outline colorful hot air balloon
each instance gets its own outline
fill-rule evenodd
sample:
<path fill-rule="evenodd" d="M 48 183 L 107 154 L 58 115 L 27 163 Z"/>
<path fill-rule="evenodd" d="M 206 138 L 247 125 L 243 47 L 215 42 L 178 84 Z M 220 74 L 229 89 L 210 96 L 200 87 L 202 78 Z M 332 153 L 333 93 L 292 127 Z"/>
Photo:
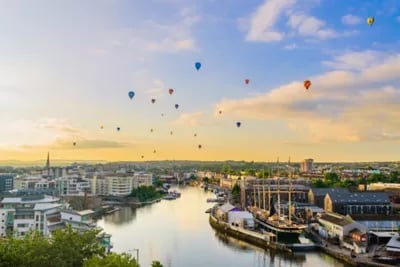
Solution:
<path fill-rule="evenodd" d="M 178 109 L 179 107 L 179 105 L 177 104 L 175 104 L 175 108 Z"/>
<path fill-rule="evenodd" d="M 201 67 L 201 63 L 200 62 L 196 62 L 195 65 L 196 70 L 198 71 Z"/>
<path fill-rule="evenodd" d="M 245 83 L 248 84 L 249 84 L 250 80 L 249 79 L 245 79 Z"/>
<path fill-rule="evenodd" d="M 237 122 L 236 124 L 238 128 L 239 127 L 241 126 L 241 122 Z"/>
<path fill-rule="evenodd" d="M 133 91 L 129 91 L 128 96 L 131 98 L 129 99 L 133 99 L 133 98 L 135 94 Z"/>
<path fill-rule="evenodd" d="M 202 147 L 201 143 L 200 145 L 199 143 L 198 148 L 201 149 Z"/>
<path fill-rule="evenodd" d="M 170 88 L 168 91 L 170 95 L 172 95 L 174 91 L 174 89 Z"/>
<path fill-rule="evenodd" d="M 368 17 L 367 20 L 367 24 L 371 26 L 373 25 L 374 21 L 374 17 Z"/>
<path fill-rule="evenodd" d="M 73 142 L 73 146 L 76 146 L 76 142 Z"/>
<path fill-rule="evenodd" d="M 311 81 L 307 80 L 305 80 L 304 83 L 304 87 L 308 90 L 311 85 Z"/>
<path fill-rule="evenodd" d="M 118 130 L 116 131 L 120 131 L 120 127 L 115 128 Z"/>
<path fill-rule="evenodd" d="M 151 102 L 154 104 L 156 100 L 153 98 L 152 100 L 151 98 Z"/>

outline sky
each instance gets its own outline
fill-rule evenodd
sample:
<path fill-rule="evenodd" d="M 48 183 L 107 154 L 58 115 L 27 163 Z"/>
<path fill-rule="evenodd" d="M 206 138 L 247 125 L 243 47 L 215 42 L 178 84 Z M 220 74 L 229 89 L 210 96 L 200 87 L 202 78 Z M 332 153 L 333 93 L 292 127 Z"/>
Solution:
<path fill-rule="evenodd" d="M 127 161 L 162 160 L 222 160 L 275 161 L 278 156 L 283 160 L 299 161 L 310 157 L 317 161 L 386 161 L 399 160 L 400 140 L 400 6 L 399 0 L 349 1 L 319 0 L 249 0 L 243 1 L 221 0 L 81 0 L 59 1 L 0 0 L 0 124 L 0 160 L 44 160 L 49 150 L 52 159 Z M 311 80 L 311 86 L 307 91 L 303 85 L 305 80 Z M 367 24 L 367 17 L 375 17 L 373 26 Z M 194 62 L 201 62 L 201 69 L 195 70 Z M 133 100 L 128 97 L 128 91 L 136 92 Z M 175 89 L 171 96 L 168 92 L 169 88 Z"/>

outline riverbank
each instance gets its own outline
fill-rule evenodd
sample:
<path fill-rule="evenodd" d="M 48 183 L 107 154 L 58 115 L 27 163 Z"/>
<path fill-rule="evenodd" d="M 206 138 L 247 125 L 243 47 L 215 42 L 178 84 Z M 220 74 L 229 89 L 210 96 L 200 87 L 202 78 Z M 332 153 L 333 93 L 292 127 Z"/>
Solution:
<path fill-rule="evenodd" d="M 293 253 L 286 245 L 277 243 L 271 240 L 275 237 L 272 234 L 268 235 L 259 233 L 252 231 L 247 230 L 237 227 L 233 227 L 228 224 L 224 222 L 219 222 L 211 213 L 209 217 L 209 222 L 212 227 L 216 230 L 221 233 L 226 234 L 239 240 L 245 241 L 264 249 L 268 249 L 268 248 L 287 253 Z"/>

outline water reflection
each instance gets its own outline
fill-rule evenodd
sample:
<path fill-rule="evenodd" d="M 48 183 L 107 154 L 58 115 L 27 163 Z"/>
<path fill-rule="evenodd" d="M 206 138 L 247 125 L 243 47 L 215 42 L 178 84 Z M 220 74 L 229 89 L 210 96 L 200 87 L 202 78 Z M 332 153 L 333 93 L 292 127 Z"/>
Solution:
<path fill-rule="evenodd" d="M 138 208 L 131 208 L 125 207 L 113 214 L 108 215 L 98 221 L 99 226 L 103 227 L 105 231 L 111 234 L 115 252 L 126 252 L 135 248 L 140 249 L 139 258 L 142 267 L 149 267 L 153 259 L 160 260 L 165 267 L 196 267 L 215 266 L 222 267 L 226 266 L 233 267 L 272 267 L 301 266 L 308 267 L 315 266 L 344 267 L 345 265 L 326 255 L 318 253 L 313 253 L 289 255 L 259 248 L 245 242 L 219 234 L 209 225 L 208 216 L 205 211 L 213 205 L 205 201 L 213 194 L 196 188 L 189 187 L 177 189 L 182 193 L 182 197 L 171 201 L 164 200 L 155 204 Z"/>
<path fill-rule="evenodd" d="M 137 208 L 133 207 L 121 207 L 120 211 L 104 216 L 104 220 L 107 224 L 120 225 L 128 224 L 132 221 L 136 219 Z"/>

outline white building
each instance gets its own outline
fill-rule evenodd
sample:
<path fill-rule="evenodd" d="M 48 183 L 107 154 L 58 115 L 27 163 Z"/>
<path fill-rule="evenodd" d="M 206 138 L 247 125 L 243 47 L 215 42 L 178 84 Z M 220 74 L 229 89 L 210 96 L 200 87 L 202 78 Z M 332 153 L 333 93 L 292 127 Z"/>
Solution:
<path fill-rule="evenodd" d="M 86 190 L 90 191 L 90 185 L 89 181 L 81 179 L 79 176 L 73 175 L 71 176 L 66 176 L 58 178 L 55 179 L 56 187 L 57 190 L 60 196 L 79 195 L 83 195 L 85 191 Z"/>
<path fill-rule="evenodd" d="M 135 188 L 135 189 L 142 186 L 152 186 L 153 184 L 153 175 L 149 173 L 139 172 L 138 172 L 134 174 L 133 179 L 133 188 Z"/>
<path fill-rule="evenodd" d="M 254 229 L 255 224 L 253 215 L 249 212 L 245 211 L 229 211 L 228 214 L 228 222 L 230 225 L 237 226 L 243 228 L 250 229 Z"/>
<path fill-rule="evenodd" d="M 50 233 L 50 227 L 60 214 L 59 211 L 62 206 L 63 205 L 58 203 L 60 199 L 50 196 L 29 196 L 25 197 L 5 197 L 0 203 L 1 207 L 0 212 L 1 219 L 0 224 L 0 236 L 6 236 L 7 233 L 11 234 L 12 233 L 16 236 L 23 236 L 30 230 L 38 230 L 46 235 Z"/>
<path fill-rule="evenodd" d="M 61 221 L 69 225 L 74 229 L 83 230 L 92 229 L 96 227 L 96 225 L 94 221 L 93 222 L 94 211 L 92 210 L 75 211 L 73 210 L 62 210 L 61 213 Z"/>
<path fill-rule="evenodd" d="M 357 229 L 361 231 L 365 232 L 369 229 L 367 227 L 353 220 L 349 215 L 345 216 L 339 214 L 329 213 L 322 214 L 318 220 L 320 224 L 324 227 L 330 237 L 337 237 L 342 242 L 344 237 L 349 235 L 350 231 Z"/>

